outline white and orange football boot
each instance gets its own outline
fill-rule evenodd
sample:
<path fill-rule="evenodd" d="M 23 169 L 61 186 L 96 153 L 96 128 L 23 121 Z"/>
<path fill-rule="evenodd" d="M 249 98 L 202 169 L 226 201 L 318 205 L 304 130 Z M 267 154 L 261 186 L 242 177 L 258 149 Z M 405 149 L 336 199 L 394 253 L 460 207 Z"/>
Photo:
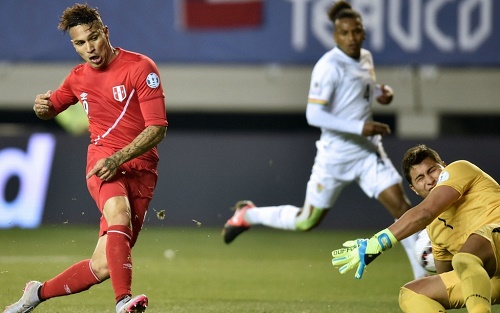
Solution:
<path fill-rule="evenodd" d="M 226 222 L 222 231 L 222 235 L 225 243 L 228 244 L 232 242 L 235 238 L 243 232 L 249 229 L 250 227 L 249 223 L 245 219 L 245 215 L 248 210 L 254 208 L 255 206 L 253 202 L 248 200 L 243 200 L 237 202 L 233 208 L 235 212 L 233 216 Z"/>
<path fill-rule="evenodd" d="M 23 291 L 23 294 L 19 301 L 5 308 L 4 313 L 28 313 L 33 311 L 37 305 L 43 302 L 39 299 L 38 292 L 39 289 L 42 285 L 42 283 L 37 281 L 29 281 L 26 285 Z"/>
<path fill-rule="evenodd" d="M 148 305 L 148 299 L 146 295 L 143 294 L 132 298 L 132 297 L 128 296 L 126 297 L 117 303 L 116 310 L 117 313 L 140 313 L 145 312 Z"/>

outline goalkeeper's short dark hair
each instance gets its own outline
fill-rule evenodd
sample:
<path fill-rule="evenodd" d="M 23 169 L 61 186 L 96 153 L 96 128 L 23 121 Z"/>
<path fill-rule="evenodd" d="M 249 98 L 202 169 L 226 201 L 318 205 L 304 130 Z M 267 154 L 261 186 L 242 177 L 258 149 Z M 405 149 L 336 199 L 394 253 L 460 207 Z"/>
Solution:
<path fill-rule="evenodd" d="M 412 184 L 410 173 L 412 166 L 420 164 L 424 159 L 429 158 L 439 164 L 444 164 L 444 163 L 438 153 L 434 150 L 428 147 L 424 144 L 420 144 L 411 148 L 407 151 L 403 157 L 402 163 L 401 167 L 403 175 L 409 184 Z"/>

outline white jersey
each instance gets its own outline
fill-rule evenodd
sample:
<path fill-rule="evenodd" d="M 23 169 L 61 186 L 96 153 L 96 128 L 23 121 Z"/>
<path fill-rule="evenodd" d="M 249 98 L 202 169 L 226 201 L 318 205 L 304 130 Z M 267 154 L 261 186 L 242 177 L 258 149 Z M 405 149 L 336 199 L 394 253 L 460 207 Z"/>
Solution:
<path fill-rule="evenodd" d="M 322 132 L 320 141 L 329 147 L 328 150 L 332 152 L 331 158 L 346 161 L 366 157 L 369 153 L 377 152 L 380 147 L 381 136 L 365 137 L 360 134 L 365 121 L 373 119 L 371 105 L 374 97 L 375 81 L 375 75 L 372 54 L 367 49 L 361 49 L 360 59 L 356 60 L 348 56 L 339 49 L 335 47 L 320 58 L 313 69 L 308 98 L 308 107 L 322 105 L 322 109 L 331 114 L 331 118 L 339 128 L 321 128 Z"/>

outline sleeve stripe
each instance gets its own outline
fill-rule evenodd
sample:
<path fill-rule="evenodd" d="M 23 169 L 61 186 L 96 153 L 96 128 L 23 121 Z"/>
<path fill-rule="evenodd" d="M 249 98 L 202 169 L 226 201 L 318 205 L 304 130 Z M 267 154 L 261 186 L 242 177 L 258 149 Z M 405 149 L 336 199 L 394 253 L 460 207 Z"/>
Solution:
<path fill-rule="evenodd" d="M 312 103 L 317 104 L 326 105 L 328 102 L 325 100 L 320 99 L 308 98 L 308 103 Z"/>

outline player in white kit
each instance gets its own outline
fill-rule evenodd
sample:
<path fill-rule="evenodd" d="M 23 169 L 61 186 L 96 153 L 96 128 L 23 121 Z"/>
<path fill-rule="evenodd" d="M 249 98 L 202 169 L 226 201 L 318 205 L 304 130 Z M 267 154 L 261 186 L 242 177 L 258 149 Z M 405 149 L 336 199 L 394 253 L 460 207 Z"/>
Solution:
<path fill-rule="evenodd" d="M 381 137 L 391 133 L 388 125 L 374 121 L 372 117 L 372 100 L 376 99 L 381 104 L 389 104 L 393 98 L 393 93 L 390 87 L 376 83 L 373 60 L 370 51 L 361 48 L 365 35 L 361 15 L 352 9 L 350 4 L 342 0 L 333 5 L 328 14 L 334 25 L 334 37 L 336 47 L 324 54 L 315 65 L 311 78 L 306 115 L 309 125 L 321 128 L 321 138 L 316 142 L 317 153 L 308 184 L 304 204 L 302 208 L 291 205 L 256 207 L 250 200 L 238 201 L 235 207 L 235 214 L 226 223 L 223 230 L 224 242 L 229 243 L 252 225 L 262 225 L 285 230 L 307 231 L 318 225 L 336 201 L 344 187 L 355 181 L 368 196 L 375 198 L 397 219 L 411 207 L 402 187 L 402 179 L 383 149 Z M 413 252 L 413 246 L 416 239 L 415 235 L 404 240 L 403 245 L 410 260 L 415 278 L 426 276 L 427 272 L 418 264 Z"/>

